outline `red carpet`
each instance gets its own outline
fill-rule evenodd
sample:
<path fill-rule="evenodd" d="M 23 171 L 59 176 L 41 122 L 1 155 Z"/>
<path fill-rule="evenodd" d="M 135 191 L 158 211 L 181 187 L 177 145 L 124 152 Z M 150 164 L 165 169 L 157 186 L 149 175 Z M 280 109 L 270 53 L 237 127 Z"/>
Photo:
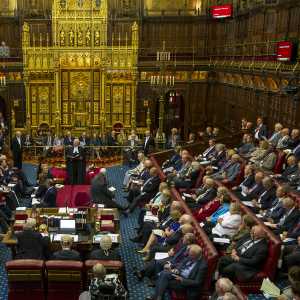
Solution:
<path fill-rule="evenodd" d="M 58 192 L 56 202 L 57 207 L 65 207 L 67 203 L 68 207 L 88 206 L 91 199 L 90 194 L 90 185 L 65 185 L 64 187 L 58 190 Z"/>

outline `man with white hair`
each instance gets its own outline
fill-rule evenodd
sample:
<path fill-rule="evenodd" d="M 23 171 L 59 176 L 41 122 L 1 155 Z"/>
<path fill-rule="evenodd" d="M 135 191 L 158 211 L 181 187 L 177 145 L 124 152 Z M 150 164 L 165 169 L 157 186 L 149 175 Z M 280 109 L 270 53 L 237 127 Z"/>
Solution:
<path fill-rule="evenodd" d="M 86 167 L 85 156 L 85 152 L 84 148 L 80 146 L 80 141 L 76 138 L 73 142 L 73 146 L 68 146 L 66 150 L 66 163 L 68 176 L 70 184 L 75 185 L 77 185 L 84 184 L 85 180 Z"/>
<path fill-rule="evenodd" d="M 62 250 L 57 251 L 53 253 L 53 259 L 56 260 L 81 260 L 80 255 L 81 254 L 77 251 L 72 249 L 73 240 L 72 236 L 68 235 L 63 235 L 61 238 L 61 244 Z"/>
<path fill-rule="evenodd" d="M 214 300 L 221 300 L 223 299 L 225 294 L 229 292 L 232 292 L 234 286 L 231 280 L 225 277 L 223 277 L 218 279 L 215 285 L 215 293 L 213 294 L 211 299 Z"/>
<path fill-rule="evenodd" d="M 149 299 L 162 300 L 166 291 L 168 290 L 172 290 L 180 292 L 186 292 L 187 296 L 185 297 L 190 300 L 194 300 L 199 299 L 200 294 L 202 285 L 204 282 L 207 271 L 207 264 L 206 260 L 202 257 L 202 250 L 200 246 L 196 244 L 191 244 L 189 248 L 187 257 L 178 265 L 174 268 L 165 269 L 164 271 L 160 272 L 157 282 L 156 281 L 155 296 L 146 298 Z"/>
<path fill-rule="evenodd" d="M 36 220 L 32 218 L 28 218 L 24 226 L 23 231 L 16 233 L 17 243 L 16 259 L 46 259 L 45 254 L 47 250 L 49 239 L 44 238 L 39 232 L 35 231 L 36 224 Z"/>

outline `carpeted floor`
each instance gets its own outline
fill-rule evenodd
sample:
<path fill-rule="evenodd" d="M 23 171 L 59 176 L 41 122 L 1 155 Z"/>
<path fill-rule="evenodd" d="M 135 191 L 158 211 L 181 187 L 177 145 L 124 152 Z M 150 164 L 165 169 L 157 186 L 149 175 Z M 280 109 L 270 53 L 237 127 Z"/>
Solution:
<path fill-rule="evenodd" d="M 127 218 L 121 216 L 121 221 L 120 219 L 122 241 L 120 245 L 120 250 L 122 259 L 125 264 L 127 282 L 127 286 L 129 290 L 129 300 L 143 300 L 152 294 L 153 290 L 147 286 L 147 281 L 143 282 L 138 281 L 133 274 L 134 267 L 140 268 L 143 267 L 143 262 L 140 255 L 135 250 L 137 244 L 131 242 L 128 238 L 135 236 L 135 232 L 134 228 L 137 226 L 137 219 L 138 211 L 136 211 Z M 108 177 L 111 185 L 115 187 L 117 191 L 116 197 L 117 201 L 123 205 L 126 205 L 126 200 L 123 199 L 124 195 L 122 191 L 122 182 L 124 174 L 127 169 L 126 167 L 116 166 L 108 169 Z M 0 243 L 0 300 L 7 300 L 7 278 L 4 266 L 6 261 L 11 260 L 11 252 L 6 246 Z M 30 181 L 30 182 L 34 183 L 36 179 L 36 166 L 25 164 L 24 166 L 24 170 Z M 266 299 L 261 295 L 249 295 L 248 299 L 255 300 Z"/>

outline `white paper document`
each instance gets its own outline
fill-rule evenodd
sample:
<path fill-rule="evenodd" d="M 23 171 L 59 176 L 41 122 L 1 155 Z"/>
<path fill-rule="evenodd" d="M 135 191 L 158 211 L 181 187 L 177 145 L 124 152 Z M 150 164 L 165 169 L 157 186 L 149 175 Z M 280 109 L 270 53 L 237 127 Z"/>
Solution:
<path fill-rule="evenodd" d="M 102 237 L 106 236 L 110 236 L 112 240 L 113 243 L 118 243 L 119 235 L 120 234 L 96 234 L 98 235 L 94 235 L 93 240 L 94 243 L 99 243 Z"/>
<path fill-rule="evenodd" d="M 155 260 L 161 260 L 169 257 L 168 253 L 160 252 L 156 252 L 155 256 Z"/>
<path fill-rule="evenodd" d="M 242 201 L 243 204 L 249 207 L 254 207 L 253 203 L 251 202 L 253 201 Z"/>
<path fill-rule="evenodd" d="M 213 238 L 213 241 L 216 243 L 226 244 L 230 244 L 230 240 L 226 238 Z"/>
<path fill-rule="evenodd" d="M 78 242 L 78 235 L 61 234 L 60 234 L 54 234 L 53 238 L 54 239 L 52 240 L 56 242 L 61 241 L 62 236 L 66 236 L 66 235 L 71 237 L 73 238 L 73 242 Z"/>

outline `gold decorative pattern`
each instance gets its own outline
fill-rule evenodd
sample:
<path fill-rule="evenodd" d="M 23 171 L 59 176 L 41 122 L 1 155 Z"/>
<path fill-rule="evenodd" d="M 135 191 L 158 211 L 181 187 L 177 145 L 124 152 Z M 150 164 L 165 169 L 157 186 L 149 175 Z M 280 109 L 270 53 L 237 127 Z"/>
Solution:
<path fill-rule="evenodd" d="M 23 27 L 22 42 L 24 60 L 24 77 L 27 102 L 27 125 L 29 129 L 32 124 L 38 125 L 42 121 L 47 121 L 51 127 L 61 130 L 79 125 L 82 130 L 87 130 L 87 126 L 100 125 L 103 131 L 116 121 L 126 120 L 126 126 L 131 127 L 131 120 L 135 120 L 135 111 L 132 111 L 132 101 L 135 101 L 136 93 L 131 87 L 136 85 L 137 63 L 139 39 L 139 27 L 137 23 L 132 24 L 131 32 L 132 40 L 128 42 L 126 46 L 113 47 L 108 45 L 107 41 L 108 5 L 108 0 L 53 0 L 52 11 L 52 30 L 53 44 L 45 46 L 40 44 L 41 37 L 37 38 L 32 35 L 28 24 L 24 23 Z M 30 88 L 33 83 L 38 81 L 38 87 Z M 102 119 L 100 123 L 100 114 Z"/>

